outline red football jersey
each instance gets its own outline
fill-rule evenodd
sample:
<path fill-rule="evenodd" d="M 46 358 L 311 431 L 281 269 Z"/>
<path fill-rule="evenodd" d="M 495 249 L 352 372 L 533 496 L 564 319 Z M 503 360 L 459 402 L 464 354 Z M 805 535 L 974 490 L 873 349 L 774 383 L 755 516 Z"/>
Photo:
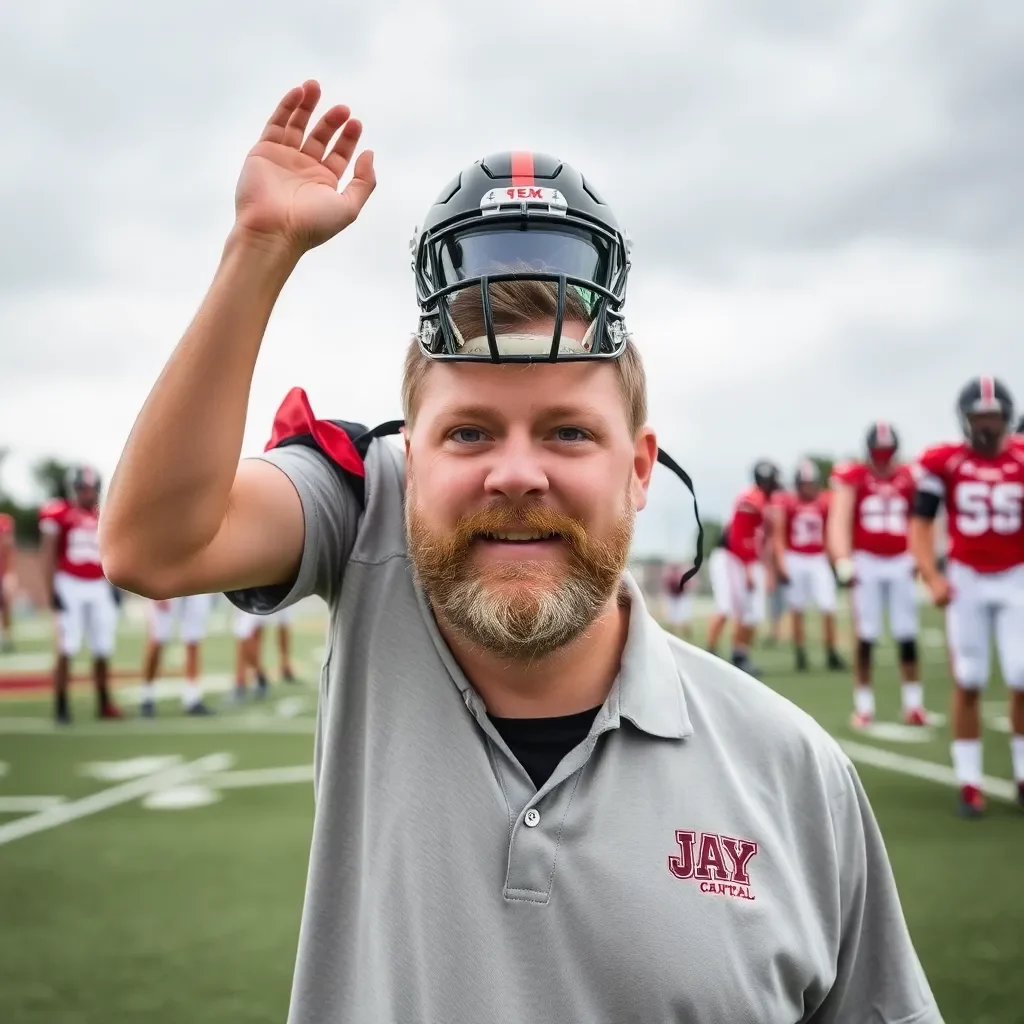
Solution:
<path fill-rule="evenodd" d="M 918 488 L 941 497 L 946 504 L 949 544 L 948 557 L 981 573 L 1000 572 L 1024 562 L 1024 448 L 1018 444 L 1008 444 L 1001 453 L 991 458 L 980 456 L 966 442 L 940 445 L 928 449 L 920 456 L 916 470 Z"/>
<path fill-rule="evenodd" d="M 897 465 L 889 475 L 881 475 L 865 463 L 853 462 L 834 467 L 832 477 L 835 483 L 853 488 L 855 496 L 854 503 L 852 549 L 881 556 L 891 557 L 906 553 L 909 511 L 916 487 L 912 470 L 906 465 Z"/>
<path fill-rule="evenodd" d="M 15 523 L 13 517 L 5 513 L 0 513 L 0 575 L 5 574 L 10 556 L 10 551 L 13 545 L 15 529 Z"/>
<path fill-rule="evenodd" d="M 98 509 L 86 510 L 63 499 L 56 499 L 43 506 L 39 515 L 40 532 L 58 535 L 56 570 L 84 579 L 97 579 L 103 577 L 98 546 Z"/>
<path fill-rule="evenodd" d="M 760 559 L 765 529 L 765 516 L 769 498 L 757 487 L 751 487 L 743 492 L 736 501 L 728 529 L 727 548 L 745 563 L 753 563 Z"/>
<path fill-rule="evenodd" d="M 778 506 L 785 528 L 787 550 L 802 554 L 817 555 L 825 552 L 826 524 L 830 502 L 831 492 L 823 490 L 813 499 L 809 501 L 800 498 L 798 494 L 793 492 L 782 492 L 773 497 L 773 503 Z"/>

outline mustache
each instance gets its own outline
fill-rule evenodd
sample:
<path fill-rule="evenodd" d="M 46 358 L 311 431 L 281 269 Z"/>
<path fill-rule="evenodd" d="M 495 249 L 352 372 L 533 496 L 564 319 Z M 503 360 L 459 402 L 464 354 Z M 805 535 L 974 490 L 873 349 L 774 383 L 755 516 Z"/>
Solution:
<path fill-rule="evenodd" d="M 568 542 L 575 551 L 586 545 L 586 529 L 581 520 L 549 507 L 535 504 L 520 506 L 503 504 L 483 509 L 459 518 L 452 532 L 452 541 L 461 548 L 469 547 L 473 540 L 488 534 L 518 532 L 534 532 L 546 535 L 555 535 Z"/>

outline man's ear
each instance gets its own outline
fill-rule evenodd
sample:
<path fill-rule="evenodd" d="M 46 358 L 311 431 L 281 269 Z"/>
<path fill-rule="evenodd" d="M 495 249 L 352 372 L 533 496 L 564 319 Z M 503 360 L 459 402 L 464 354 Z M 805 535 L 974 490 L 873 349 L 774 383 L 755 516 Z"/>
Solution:
<path fill-rule="evenodd" d="M 635 443 L 633 470 L 633 493 L 634 505 L 638 511 L 643 509 L 646 505 L 649 486 L 658 454 L 658 445 L 655 433 L 649 426 L 645 426 L 638 432 Z"/>

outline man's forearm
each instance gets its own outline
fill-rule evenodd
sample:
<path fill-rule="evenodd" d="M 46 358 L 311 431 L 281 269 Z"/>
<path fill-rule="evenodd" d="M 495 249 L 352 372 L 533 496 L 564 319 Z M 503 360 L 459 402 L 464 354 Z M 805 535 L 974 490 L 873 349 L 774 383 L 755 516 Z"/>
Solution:
<path fill-rule="evenodd" d="M 136 421 L 112 479 L 101 518 L 101 546 L 105 569 L 116 572 L 118 566 L 158 556 L 169 561 L 195 553 L 212 540 L 224 519 L 240 455 L 252 377 L 259 349 L 274 305 L 298 258 L 281 246 L 233 233 L 229 238 L 209 292 L 150 393 Z"/>

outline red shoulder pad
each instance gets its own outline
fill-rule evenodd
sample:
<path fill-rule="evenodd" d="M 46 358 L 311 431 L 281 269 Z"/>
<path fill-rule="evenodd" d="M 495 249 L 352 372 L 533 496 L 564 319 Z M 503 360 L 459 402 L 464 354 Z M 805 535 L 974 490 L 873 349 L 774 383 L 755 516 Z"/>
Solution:
<path fill-rule="evenodd" d="M 856 487 L 864 480 L 865 468 L 863 464 L 856 462 L 845 462 L 834 465 L 831 476 L 831 481 L 843 485 Z"/>
<path fill-rule="evenodd" d="M 962 443 L 944 443 L 926 448 L 917 459 L 914 471 L 915 478 L 919 469 L 931 475 L 942 478 L 948 465 L 953 458 L 962 453 L 964 447 Z"/>
<path fill-rule="evenodd" d="M 329 421 L 316 419 L 306 393 L 302 388 L 293 387 L 285 397 L 275 416 L 271 437 L 263 451 L 268 451 L 304 436 L 310 437 L 317 448 L 342 469 L 361 478 L 365 476 L 364 464 L 348 433 L 338 425 Z"/>
<path fill-rule="evenodd" d="M 49 500 L 43 504 L 39 511 L 38 520 L 42 521 L 46 519 L 56 520 L 61 518 L 65 512 L 68 506 L 66 499 L 59 498 Z"/>

